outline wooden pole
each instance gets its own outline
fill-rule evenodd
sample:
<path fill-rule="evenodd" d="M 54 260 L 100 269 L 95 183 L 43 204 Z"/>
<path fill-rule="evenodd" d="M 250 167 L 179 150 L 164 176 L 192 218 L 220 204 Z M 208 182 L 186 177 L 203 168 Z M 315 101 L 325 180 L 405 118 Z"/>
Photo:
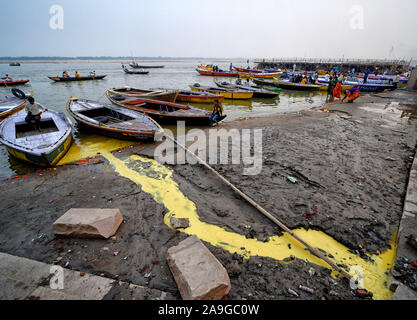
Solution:
<path fill-rule="evenodd" d="M 306 247 L 307 247 L 310 252 L 317 257 L 323 260 L 333 268 L 349 280 L 352 278 L 348 273 L 326 257 L 321 252 L 310 245 L 305 241 L 299 237 L 294 233 L 284 224 L 280 220 L 276 218 L 251 198 L 241 191 L 235 186 L 204 161 L 181 144 L 174 138 L 167 136 L 167 137 L 181 147 L 186 151 L 193 155 L 199 162 L 216 175 L 216 176 L 253 206 L 264 215 L 280 227 L 289 234 L 295 239 Z"/>

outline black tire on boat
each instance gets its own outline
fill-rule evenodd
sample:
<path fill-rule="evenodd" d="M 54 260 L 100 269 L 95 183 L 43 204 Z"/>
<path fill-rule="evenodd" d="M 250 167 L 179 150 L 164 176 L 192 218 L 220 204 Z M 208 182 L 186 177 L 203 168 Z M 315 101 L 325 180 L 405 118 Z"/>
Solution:
<path fill-rule="evenodd" d="M 19 89 L 18 89 L 12 88 L 14 89 L 11 89 L 13 95 L 18 98 L 23 99 L 27 98 L 26 97 L 25 93 Z"/>

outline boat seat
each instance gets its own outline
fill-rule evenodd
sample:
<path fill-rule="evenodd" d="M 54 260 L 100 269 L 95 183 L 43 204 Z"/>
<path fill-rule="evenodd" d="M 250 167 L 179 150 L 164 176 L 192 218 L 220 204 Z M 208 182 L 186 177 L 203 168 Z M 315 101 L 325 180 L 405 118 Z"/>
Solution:
<path fill-rule="evenodd" d="M 98 117 L 94 117 L 93 119 L 99 122 L 103 123 L 107 123 L 109 121 L 108 117 L 102 116 L 96 116 Z"/>

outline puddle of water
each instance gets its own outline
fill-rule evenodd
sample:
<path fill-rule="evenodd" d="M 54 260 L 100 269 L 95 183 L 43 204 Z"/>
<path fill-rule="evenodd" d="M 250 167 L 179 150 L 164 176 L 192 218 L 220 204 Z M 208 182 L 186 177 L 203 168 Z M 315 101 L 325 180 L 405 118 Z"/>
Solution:
<path fill-rule="evenodd" d="M 292 255 L 300 259 L 325 267 L 329 267 L 325 262 L 314 256 L 289 235 L 285 233 L 281 236 L 271 236 L 268 242 L 263 242 L 256 239 L 248 239 L 243 235 L 225 230 L 223 227 L 202 222 L 199 218 L 195 204 L 186 197 L 180 190 L 177 183 L 172 178 L 173 171 L 167 167 L 160 164 L 153 160 L 134 155 L 123 161 L 117 158 L 109 152 L 102 152 L 103 157 L 107 159 L 119 175 L 127 178 L 141 186 L 143 191 L 152 195 L 155 201 L 165 206 L 169 212 L 164 216 L 164 223 L 170 227 L 170 217 L 174 216 L 178 218 L 188 218 L 190 222 L 190 227 L 179 230 L 190 235 L 195 234 L 201 239 L 225 250 L 231 253 L 238 253 L 247 259 L 251 256 L 259 256 L 268 257 L 278 260 L 282 260 Z M 386 287 L 390 277 L 385 272 L 392 267 L 395 256 L 395 242 L 391 242 L 392 248 L 379 255 L 369 255 L 374 262 L 368 261 L 350 252 L 348 248 L 341 244 L 325 233 L 314 230 L 297 229 L 292 231 L 313 246 L 322 249 L 333 256 L 332 260 L 336 263 L 349 266 L 351 275 L 355 275 L 359 268 L 364 276 L 363 287 L 372 292 L 376 300 L 389 299 L 393 293 Z M 338 272 L 332 271 L 332 277 L 336 276 Z"/>

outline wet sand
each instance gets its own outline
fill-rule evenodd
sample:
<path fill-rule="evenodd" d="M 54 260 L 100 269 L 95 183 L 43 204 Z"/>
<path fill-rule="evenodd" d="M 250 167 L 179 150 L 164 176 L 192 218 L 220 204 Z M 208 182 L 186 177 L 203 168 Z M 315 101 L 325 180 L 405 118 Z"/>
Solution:
<path fill-rule="evenodd" d="M 373 95 L 364 95 L 353 104 L 333 104 L 327 112 L 318 110 L 225 123 L 222 128 L 263 128 L 263 168 L 261 174 L 254 176 L 242 176 L 242 165 L 214 165 L 215 169 L 292 229 L 299 228 L 321 230 L 357 255 L 367 261 L 390 249 L 392 239 L 400 221 L 410 166 L 415 153 L 416 131 L 414 116 L 417 105 L 415 94 L 395 91 Z M 0 204 L 0 251 L 49 263 L 62 256 L 58 264 L 72 269 L 110 277 L 169 292 L 180 298 L 176 285 L 166 263 L 166 250 L 187 237 L 187 233 L 174 230 L 163 222 L 169 210 L 131 179 L 121 176 L 107 157 L 99 157 L 86 162 L 59 167 L 55 170 L 40 170 L 18 178 L 3 181 L 0 186 L 3 200 Z M 240 255 L 205 241 L 208 247 L 227 269 L 232 283 L 228 299 L 355 299 L 346 281 L 336 281 L 329 276 L 331 270 L 291 256 L 282 261 L 266 256 Z M 263 243 L 271 242 L 272 237 L 282 234 L 281 230 L 249 205 L 203 167 L 196 165 L 174 165 L 172 177 L 185 197 L 194 203 L 200 220 L 206 223 Z M 51 224 L 71 207 L 108 207 L 120 209 L 125 219 L 113 240 L 54 239 Z M 137 146 L 112 154 L 123 162 L 133 154 L 152 154 L 152 146 Z M 314 295 L 298 290 L 299 284 L 312 286 L 315 290 Z M 295 289 L 301 297 L 290 297 L 287 288 Z M 286 179 L 288 175 L 298 178 L 294 185 Z M 309 276 L 311 266 L 316 270 L 316 274 Z M 135 168 L 148 165 L 139 161 Z M 317 212 L 308 219 L 304 214 Z"/>

